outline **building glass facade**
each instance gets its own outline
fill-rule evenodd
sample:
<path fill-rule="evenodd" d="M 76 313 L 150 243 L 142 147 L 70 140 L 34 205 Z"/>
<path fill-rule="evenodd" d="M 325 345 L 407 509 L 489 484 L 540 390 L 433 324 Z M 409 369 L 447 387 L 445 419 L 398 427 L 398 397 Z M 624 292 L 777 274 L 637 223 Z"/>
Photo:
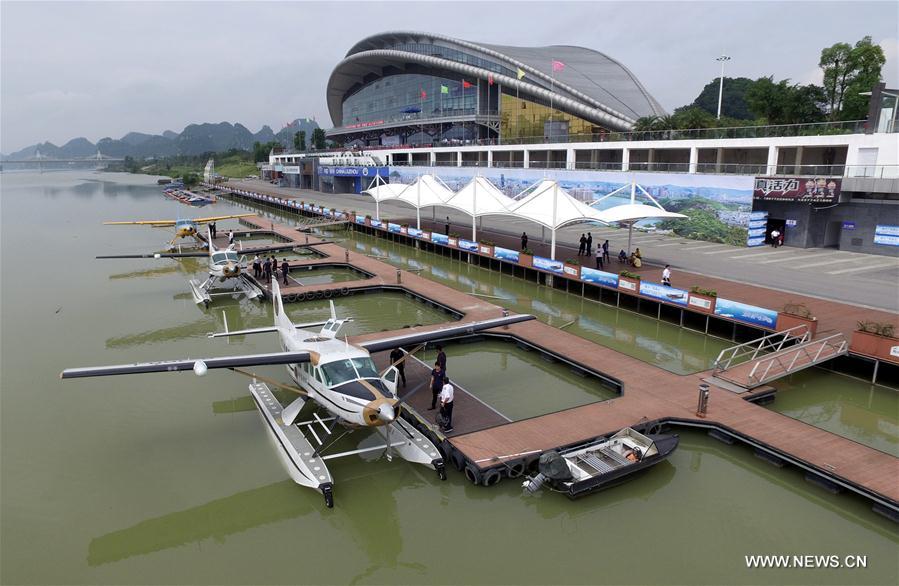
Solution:
<path fill-rule="evenodd" d="M 566 133 L 570 135 L 602 133 L 604 129 L 588 121 L 572 115 L 529 100 L 525 100 L 509 94 L 503 93 L 501 97 L 500 118 L 500 136 L 505 140 L 525 137 L 546 136 L 548 132 L 554 136 L 560 133 Z M 567 131 L 561 130 L 567 126 Z"/>
<path fill-rule="evenodd" d="M 400 43 L 389 47 L 387 49 L 411 52 L 419 54 L 437 57 L 471 65 L 501 74 L 513 77 L 517 74 L 514 70 L 486 59 L 455 49 L 439 45 L 420 43 Z"/>
<path fill-rule="evenodd" d="M 469 115 L 474 115 L 478 102 L 476 79 L 468 80 L 472 87 L 464 88 L 462 79 L 452 79 L 421 74 L 399 74 L 384 77 L 369 83 L 343 101 L 343 123 L 346 128 L 361 127 L 392 122 Z"/>

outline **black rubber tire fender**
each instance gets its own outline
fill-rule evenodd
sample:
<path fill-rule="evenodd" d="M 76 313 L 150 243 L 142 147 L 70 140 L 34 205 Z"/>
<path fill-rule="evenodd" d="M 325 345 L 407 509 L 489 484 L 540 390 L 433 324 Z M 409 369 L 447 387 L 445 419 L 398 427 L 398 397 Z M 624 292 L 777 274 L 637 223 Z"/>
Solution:
<path fill-rule="evenodd" d="M 509 478 L 517 478 L 523 475 L 526 469 L 525 463 L 522 461 L 518 461 L 509 465 L 507 470 L 507 474 Z"/>
<path fill-rule="evenodd" d="M 349 291 L 348 287 L 343 287 L 340 291 L 341 295 L 344 296 L 348 295 L 349 293 Z"/>
<path fill-rule="evenodd" d="M 320 290 L 315 292 L 314 293 L 314 297 L 317 299 L 322 299 L 324 296 L 324 291 Z"/>
<path fill-rule="evenodd" d="M 462 453 L 457 450 L 453 449 L 451 455 L 451 459 L 454 467 L 460 472 L 464 471 L 465 467 L 465 459 Z"/>
<path fill-rule="evenodd" d="M 324 292 L 324 296 L 326 299 L 330 299 L 333 296 L 334 292 L 333 290 L 325 290 Z"/>
<path fill-rule="evenodd" d="M 481 475 L 480 471 L 477 467 L 472 464 L 466 464 L 464 471 L 465 477 L 471 482 L 476 485 L 481 484 Z"/>
<path fill-rule="evenodd" d="M 502 479 L 502 475 L 499 469 L 495 468 L 492 468 L 487 470 L 483 473 L 481 481 L 482 485 L 487 487 L 492 486 L 499 483 Z"/>

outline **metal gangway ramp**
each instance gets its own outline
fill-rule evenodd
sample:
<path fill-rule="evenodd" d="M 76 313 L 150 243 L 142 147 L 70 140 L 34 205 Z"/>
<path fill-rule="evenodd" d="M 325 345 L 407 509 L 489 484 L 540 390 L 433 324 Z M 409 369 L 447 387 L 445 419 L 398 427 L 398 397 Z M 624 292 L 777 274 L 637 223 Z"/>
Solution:
<path fill-rule="evenodd" d="M 767 335 L 761 338 L 722 350 L 716 361 L 713 378 L 735 385 L 741 389 L 749 390 L 791 374 L 848 353 L 848 341 L 843 333 L 836 333 L 812 340 L 809 328 L 804 324 L 789 329 Z"/>

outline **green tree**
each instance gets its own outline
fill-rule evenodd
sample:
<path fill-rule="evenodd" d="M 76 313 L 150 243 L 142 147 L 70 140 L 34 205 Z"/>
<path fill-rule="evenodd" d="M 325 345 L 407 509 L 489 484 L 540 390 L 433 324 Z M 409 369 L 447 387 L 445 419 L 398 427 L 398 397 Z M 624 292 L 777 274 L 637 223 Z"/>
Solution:
<path fill-rule="evenodd" d="M 294 148 L 298 151 L 306 151 L 306 131 L 297 131 L 293 137 Z"/>
<path fill-rule="evenodd" d="M 867 109 L 867 100 L 857 94 L 869 90 L 881 79 L 881 70 L 885 60 L 881 46 L 873 44 L 870 36 L 866 36 L 852 47 L 847 43 L 837 43 L 822 50 L 819 63 L 824 75 L 823 89 L 827 104 L 827 110 L 831 120 L 846 120 L 863 118 Z"/>
<path fill-rule="evenodd" d="M 752 112 L 757 116 L 764 119 L 769 124 L 795 124 L 817 122 L 822 120 L 824 116 L 821 106 L 825 96 L 824 92 L 820 87 L 812 85 L 807 86 L 795 85 L 789 85 L 789 79 L 774 83 L 773 77 L 763 77 L 756 81 L 746 95 L 747 102 Z"/>
<path fill-rule="evenodd" d="M 717 124 L 715 118 L 709 113 L 703 109 L 695 106 L 678 111 L 674 116 L 676 127 L 682 129 L 698 129 L 714 127 Z"/>
<path fill-rule="evenodd" d="M 254 162 L 262 162 L 267 161 L 270 153 L 273 148 L 281 148 L 282 145 L 277 141 L 271 141 L 266 143 L 262 143 L 255 141 L 253 147 L 253 158 Z"/>
<path fill-rule="evenodd" d="M 735 78 L 724 77 L 722 100 L 722 116 L 744 120 L 750 120 L 754 118 L 746 100 L 746 94 L 755 82 L 751 79 L 743 77 Z M 698 108 L 714 116 L 717 115 L 718 100 L 720 79 L 716 78 L 705 85 L 698 96 L 691 104 L 675 110 L 675 114 L 690 108 Z"/>
<path fill-rule="evenodd" d="M 320 128 L 315 128 L 312 133 L 311 142 L 312 140 L 312 146 L 317 150 L 321 150 L 325 148 L 325 133 L 324 129 Z"/>
<path fill-rule="evenodd" d="M 182 181 L 185 187 L 189 189 L 193 187 L 199 183 L 199 176 L 194 173 L 185 173 L 182 177 Z"/>
<path fill-rule="evenodd" d="M 659 118 L 658 116 L 645 116 L 638 118 L 635 122 L 633 130 L 636 131 L 641 132 L 653 130 L 656 126 Z"/>

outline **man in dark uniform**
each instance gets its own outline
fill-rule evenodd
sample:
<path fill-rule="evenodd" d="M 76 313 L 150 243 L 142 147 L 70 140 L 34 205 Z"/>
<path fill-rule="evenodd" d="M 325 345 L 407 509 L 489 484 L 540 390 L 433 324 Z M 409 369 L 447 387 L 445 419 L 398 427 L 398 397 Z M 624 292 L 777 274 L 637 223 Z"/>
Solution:
<path fill-rule="evenodd" d="M 215 240 L 217 227 L 215 222 L 213 222 L 209 224 L 212 239 L 213 238 Z"/>
<path fill-rule="evenodd" d="M 592 234 L 588 232 L 587 234 L 586 245 L 586 255 L 591 257 L 592 253 L 592 249 L 593 239 Z"/>
<path fill-rule="evenodd" d="M 523 232 L 521 236 L 521 250 L 523 250 L 527 249 L 528 239 L 526 232 Z"/>
<path fill-rule="evenodd" d="M 432 400 L 431 405 L 427 410 L 432 410 L 436 409 L 438 397 L 445 383 L 445 377 L 444 372 L 439 362 L 436 362 L 431 374 L 430 384 L 432 392 Z"/>
<path fill-rule="evenodd" d="M 263 266 L 263 276 L 267 283 L 271 280 L 271 263 L 270 259 L 266 256 Z"/>
<path fill-rule="evenodd" d="M 448 236 L 450 231 L 450 220 L 449 216 L 446 217 L 445 230 L 445 235 Z"/>
<path fill-rule="evenodd" d="M 405 355 L 401 348 L 395 348 L 390 354 L 389 359 L 391 364 L 392 364 L 397 368 L 399 376 L 402 381 L 402 386 L 406 388 L 406 378 L 404 369 L 405 367 L 405 361 L 403 359 Z"/>
<path fill-rule="evenodd" d="M 582 234 L 579 240 L 579 247 L 577 255 L 580 256 L 584 255 L 586 248 L 587 241 L 586 236 L 585 234 Z"/>
<path fill-rule="evenodd" d="M 289 265 L 287 260 L 288 259 L 284 258 L 281 264 L 281 268 L 283 279 L 283 283 L 285 286 L 289 285 L 288 279 Z"/>
<path fill-rule="evenodd" d="M 441 369 L 445 377 L 447 372 L 447 365 L 446 367 L 447 358 L 442 345 L 438 344 L 436 345 L 437 353 L 436 361 L 441 367 Z"/>

